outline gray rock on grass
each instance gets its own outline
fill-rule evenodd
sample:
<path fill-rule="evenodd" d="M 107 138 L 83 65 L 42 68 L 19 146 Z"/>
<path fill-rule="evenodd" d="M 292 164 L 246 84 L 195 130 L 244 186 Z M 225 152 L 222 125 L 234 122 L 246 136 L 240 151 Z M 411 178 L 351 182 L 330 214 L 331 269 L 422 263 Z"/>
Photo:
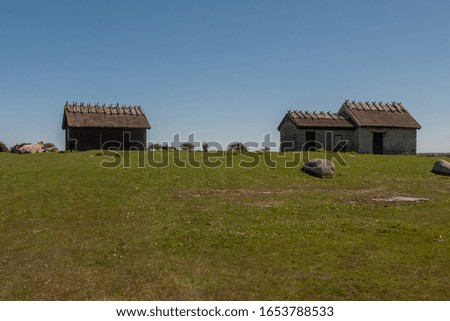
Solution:
<path fill-rule="evenodd" d="M 436 161 L 433 167 L 432 172 L 436 174 L 441 175 L 450 176 L 450 163 L 444 160 L 439 160 L 437 161 Z"/>
<path fill-rule="evenodd" d="M 308 161 L 304 164 L 302 170 L 305 172 L 313 176 L 323 178 L 330 178 L 334 176 L 335 171 L 335 167 L 334 163 L 330 160 L 322 159 L 316 159 Z"/>
<path fill-rule="evenodd" d="M 39 153 L 43 152 L 44 143 L 43 142 L 39 142 L 36 144 L 30 144 L 24 145 L 18 149 L 18 153 L 20 154 Z"/>

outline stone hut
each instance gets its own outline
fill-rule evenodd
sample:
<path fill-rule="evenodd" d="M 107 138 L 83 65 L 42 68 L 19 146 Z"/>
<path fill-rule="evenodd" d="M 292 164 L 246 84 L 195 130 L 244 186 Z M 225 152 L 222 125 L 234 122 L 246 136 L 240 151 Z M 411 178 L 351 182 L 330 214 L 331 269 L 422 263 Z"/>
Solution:
<path fill-rule="evenodd" d="M 401 103 L 359 102 L 346 100 L 342 105 L 338 113 L 334 113 L 294 111 L 288 111 L 278 127 L 280 134 L 281 151 L 295 151 L 315 149 L 322 149 L 340 151 L 354 151 L 360 153 L 387 154 L 415 154 L 417 150 L 417 130 L 422 128 Z"/>

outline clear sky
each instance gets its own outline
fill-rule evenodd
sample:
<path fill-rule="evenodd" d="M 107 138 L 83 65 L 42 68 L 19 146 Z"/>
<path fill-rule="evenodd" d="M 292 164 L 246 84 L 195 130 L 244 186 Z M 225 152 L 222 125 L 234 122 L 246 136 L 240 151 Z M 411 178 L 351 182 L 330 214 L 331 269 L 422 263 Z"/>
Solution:
<path fill-rule="evenodd" d="M 173 1 L 61 1 L 43 1 L 0 0 L 0 140 L 11 146 L 17 142 L 34 142 L 41 140 L 63 146 L 62 114 L 65 101 L 131 104 L 143 105 L 152 126 L 148 136 L 150 141 L 169 141 L 179 131 L 182 139 L 194 131 L 199 140 L 215 140 L 225 144 L 232 141 L 261 141 L 268 131 L 278 140 L 277 126 L 288 109 L 301 109 L 337 111 L 345 99 L 368 101 L 401 101 L 423 127 L 419 132 L 419 151 L 450 151 L 450 1 L 419 1 L 305 0 Z"/>

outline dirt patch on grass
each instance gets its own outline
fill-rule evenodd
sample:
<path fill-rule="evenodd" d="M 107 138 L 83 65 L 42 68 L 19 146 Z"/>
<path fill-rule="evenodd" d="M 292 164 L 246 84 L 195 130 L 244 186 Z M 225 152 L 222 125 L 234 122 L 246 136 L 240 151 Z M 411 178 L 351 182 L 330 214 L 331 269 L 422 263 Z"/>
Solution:
<path fill-rule="evenodd" d="M 361 196 L 362 195 L 378 195 L 383 194 L 386 192 L 386 188 L 382 186 L 379 187 L 373 188 L 372 188 L 346 189 L 341 191 L 342 194 L 355 195 Z"/>
<path fill-rule="evenodd" d="M 257 202 L 247 202 L 239 203 L 246 206 L 247 206 L 259 208 L 273 208 L 281 206 L 282 202 L 278 201 L 261 201 Z"/>
<path fill-rule="evenodd" d="M 344 202 L 353 205 L 360 205 L 369 203 L 382 204 L 414 204 L 431 201 L 431 199 L 422 197 L 402 196 L 380 195 L 379 197 L 365 198 L 357 200 L 348 200 Z M 372 193 L 367 193 L 363 191 L 355 194 L 364 195 L 370 194 Z"/>
<path fill-rule="evenodd" d="M 393 197 L 381 198 L 376 198 L 370 199 L 375 202 L 394 203 L 417 203 L 422 202 L 431 201 L 431 199 L 427 198 L 407 197 L 403 196 L 391 196 Z"/>
<path fill-rule="evenodd" d="M 206 196 L 199 193 L 183 192 L 179 192 L 177 193 L 176 194 L 177 198 L 184 199 L 196 198 L 204 196 Z"/>
<path fill-rule="evenodd" d="M 287 192 L 285 191 L 263 190 L 241 189 L 207 189 L 203 190 L 194 190 L 177 192 L 176 197 L 184 200 L 199 199 L 210 197 L 217 199 L 220 202 L 232 202 L 241 205 L 259 208 L 271 208 L 281 206 L 282 202 L 276 199 L 278 194 L 279 195 Z"/>
<path fill-rule="evenodd" d="M 286 191 L 257 190 L 245 189 L 206 189 L 204 190 L 194 190 L 178 192 L 176 194 L 177 197 L 183 199 L 195 198 L 211 196 L 222 197 L 231 198 L 229 197 L 244 196 L 272 195 L 285 193 Z"/>

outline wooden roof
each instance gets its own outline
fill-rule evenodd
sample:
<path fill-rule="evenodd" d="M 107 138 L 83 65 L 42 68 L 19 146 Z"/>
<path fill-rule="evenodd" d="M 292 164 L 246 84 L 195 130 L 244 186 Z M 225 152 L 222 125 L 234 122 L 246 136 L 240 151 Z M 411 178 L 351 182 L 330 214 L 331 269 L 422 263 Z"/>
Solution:
<path fill-rule="evenodd" d="M 291 120 L 297 127 L 309 127 L 332 128 L 347 128 L 351 129 L 355 127 L 347 118 L 341 115 L 335 113 L 325 112 L 313 112 L 305 111 L 289 110 L 286 115 L 282 122 L 287 118 Z M 282 124 L 277 128 L 279 129 Z"/>
<path fill-rule="evenodd" d="M 68 127 L 77 127 L 128 128 L 134 128 L 149 129 L 150 125 L 144 111 L 141 106 L 119 106 L 119 104 L 113 105 L 102 104 L 104 105 L 95 104 L 95 105 L 80 103 L 71 103 L 65 102 L 62 128 L 65 129 Z"/>
<path fill-rule="evenodd" d="M 346 108 L 350 114 L 349 116 L 356 122 L 358 126 L 367 127 L 380 127 L 403 128 L 420 129 L 421 127 L 419 123 L 415 120 L 402 104 L 397 102 L 386 103 L 380 102 L 359 102 L 346 100 L 342 106 L 339 113 L 344 112 Z"/>

